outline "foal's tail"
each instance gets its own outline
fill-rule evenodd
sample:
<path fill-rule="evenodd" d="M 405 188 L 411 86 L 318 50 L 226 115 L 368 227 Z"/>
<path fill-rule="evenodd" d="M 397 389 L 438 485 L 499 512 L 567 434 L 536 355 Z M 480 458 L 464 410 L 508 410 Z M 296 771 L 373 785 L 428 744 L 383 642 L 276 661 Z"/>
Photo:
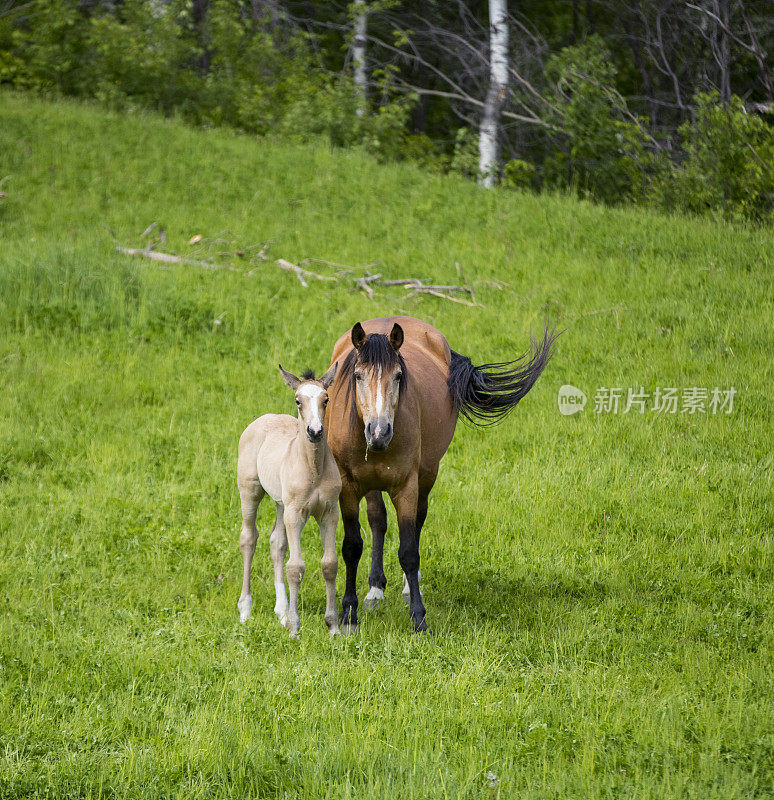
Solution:
<path fill-rule="evenodd" d="M 555 327 L 549 331 L 547 325 L 541 341 L 532 340 L 532 348 L 513 361 L 474 366 L 469 358 L 452 350 L 449 374 L 447 385 L 460 414 L 473 424 L 484 426 L 498 423 L 530 390 L 553 354 L 552 346 L 556 338 Z"/>

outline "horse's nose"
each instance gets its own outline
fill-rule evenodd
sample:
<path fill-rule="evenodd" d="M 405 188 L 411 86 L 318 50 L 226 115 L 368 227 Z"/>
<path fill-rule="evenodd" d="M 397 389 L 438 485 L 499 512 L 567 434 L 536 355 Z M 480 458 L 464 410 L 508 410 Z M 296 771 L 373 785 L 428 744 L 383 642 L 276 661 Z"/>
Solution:
<path fill-rule="evenodd" d="M 386 420 L 375 420 L 377 421 L 367 423 L 365 430 L 366 437 L 369 447 L 378 450 L 384 450 L 389 444 L 392 437 L 392 424 Z"/>
<path fill-rule="evenodd" d="M 321 440 L 323 436 L 323 429 L 321 425 L 319 428 L 312 428 L 311 426 L 307 426 L 307 435 L 310 440 L 314 442 L 317 442 Z"/>

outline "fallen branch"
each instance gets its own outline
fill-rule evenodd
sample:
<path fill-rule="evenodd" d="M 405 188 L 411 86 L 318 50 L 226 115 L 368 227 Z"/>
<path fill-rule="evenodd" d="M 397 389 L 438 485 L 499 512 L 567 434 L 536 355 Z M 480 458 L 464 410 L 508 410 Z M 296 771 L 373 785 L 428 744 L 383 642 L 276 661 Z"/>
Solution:
<path fill-rule="evenodd" d="M 381 273 L 372 274 L 365 267 L 365 275 L 355 277 L 353 269 L 345 265 L 319 259 L 305 258 L 300 264 L 320 263 L 339 268 L 336 276 L 324 276 L 282 259 L 275 260 L 281 269 L 294 273 L 305 288 L 309 285 L 306 279 L 313 278 L 319 280 L 337 281 L 341 282 L 351 280 L 353 285 L 370 299 L 374 299 L 374 286 L 385 287 L 401 286 L 409 292 L 404 299 L 410 298 L 419 294 L 426 294 L 472 307 L 481 307 L 476 301 L 473 288 L 467 285 L 429 284 L 418 278 L 383 279 Z M 451 296 L 455 294 L 469 294 L 470 300 Z"/>
<path fill-rule="evenodd" d="M 295 273 L 304 288 L 309 288 L 305 278 L 313 278 L 319 280 L 324 280 L 335 281 L 337 278 L 330 276 L 324 276 L 306 269 L 300 267 L 284 259 L 280 258 L 275 262 L 281 269 Z"/>
<path fill-rule="evenodd" d="M 145 248 L 126 248 L 117 246 L 115 250 L 127 255 L 147 258 L 151 260 L 167 264 L 180 264 L 196 266 L 204 269 L 213 270 L 224 270 L 238 272 L 242 271 L 234 267 L 198 260 L 183 257 L 171 254 L 155 251 L 151 245 Z"/>
<path fill-rule="evenodd" d="M 406 296 L 406 299 L 413 297 L 418 293 L 423 293 L 427 294 L 471 307 L 479 307 L 480 304 L 460 298 L 454 297 L 437 290 L 433 287 L 427 286 L 417 287 Z"/>
<path fill-rule="evenodd" d="M 476 302 L 473 288 L 466 284 L 459 285 L 426 283 L 424 279 L 411 277 L 384 280 L 381 273 L 372 274 L 369 270 L 375 265 L 355 268 L 335 262 L 314 258 L 305 258 L 300 264 L 320 263 L 337 269 L 336 275 L 324 275 L 279 257 L 275 262 L 280 269 L 293 273 L 304 288 L 308 288 L 311 280 L 345 283 L 349 283 L 372 300 L 375 296 L 374 286 L 385 287 L 401 286 L 408 292 L 403 299 L 407 299 L 420 294 L 425 294 L 472 307 L 482 307 Z M 116 251 L 126 255 L 144 258 L 164 264 L 180 264 L 196 266 L 205 269 L 226 269 L 232 271 L 242 271 L 237 268 L 215 263 L 157 251 L 155 242 L 143 248 L 131 248 L 116 246 Z M 260 247 L 260 251 L 255 257 L 266 261 L 266 250 L 270 242 L 265 242 L 240 250 L 236 250 L 236 255 L 243 258 L 249 250 Z M 198 249 L 195 253 L 217 244 L 229 244 L 225 239 L 202 239 L 197 235 L 191 239 L 196 239 L 196 243 L 205 242 L 205 247 Z M 148 236 L 157 229 L 163 236 L 163 229 L 155 222 L 146 228 L 142 235 Z M 231 256 L 230 252 L 223 251 L 213 254 L 217 256 Z M 258 270 L 252 269 L 245 273 L 248 278 Z M 458 264 L 456 264 L 457 274 L 464 280 Z M 466 293 L 470 299 L 453 296 Z M 355 270 L 366 272 L 356 276 Z"/>
<path fill-rule="evenodd" d="M 369 299 L 373 299 L 374 294 L 370 284 L 380 281 L 381 274 L 372 275 L 368 274 L 365 276 L 354 279 L 355 285 L 368 295 Z"/>
<path fill-rule="evenodd" d="M 127 255 L 147 258 L 156 261 L 169 264 L 187 264 L 197 266 L 208 269 L 218 269 L 222 267 L 207 262 L 189 259 L 174 255 L 155 251 L 151 247 L 141 248 L 128 248 L 117 246 L 117 251 Z"/>

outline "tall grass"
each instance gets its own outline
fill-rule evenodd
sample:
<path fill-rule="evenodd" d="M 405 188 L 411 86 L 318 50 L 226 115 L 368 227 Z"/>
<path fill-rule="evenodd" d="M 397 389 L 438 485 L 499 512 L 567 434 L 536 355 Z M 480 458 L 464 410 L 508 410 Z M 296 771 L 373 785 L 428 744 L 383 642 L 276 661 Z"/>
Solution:
<path fill-rule="evenodd" d="M 461 180 L 428 176 L 408 166 L 378 166 L 365 155 L 193 130 L 149 116 L 121 117 L 71 103 L 51 104 L 0 94 L 0 176 L 9 175 L 0 222 L 0 797 L 275 797 L 764 798 L 772 793 L 772 457 L 771 452 L 772 232 L 597 207 L 567 199 L 484 192 Z M 256 415 L 293 407 L 275 366 L 323 368 L 336 338 L 358 319 L 399 312 L 422 317 L 446 332 L 452 347 L 479 362 L 515 356 L 548 315 L 566 330 L 543 377 L 503 426 L 483 432 L 460 425 L 433 494 L 421 549 L 424 593 L 435 638 L 415 638 L 402 603 L 394 518 L 387 535 L 387 606 L 364 617 L 360 636 L 327 640 L 319 544 L 311 523 L 305 535 L 301 641 L 291 642 L 274 618 L 268 503 L 260 511 L 251 623 L 240 627 L 236 607 L 241 571 L 234 448 L 240 432 Z M 277 257 L 376 265 L 387 276 L 457 282 L 456 262 L 483 306 L 471 309 L 428 296 L 405 302 L 401 289 L 370 300 L 343 285 L 319 282 L 306 289 L 271 261 Z M 593 394 L 601 387 L 736 387 L 733 414 L 594 414 Z M 166 268 L 117 254 L 115 245 L 143 246 L 142 231 L 153 221 L 165 229 L 167 251 L 192 253 L 191 235 L 224 239 L 224 269 Z M 569 382 L 590 396 L 585 412 L 566 418 L 557 411 L 557 389 Z M 270 240 L 266 263 L 249 246 Z M 358 587 L 366 592 L 368 536 Z"/>

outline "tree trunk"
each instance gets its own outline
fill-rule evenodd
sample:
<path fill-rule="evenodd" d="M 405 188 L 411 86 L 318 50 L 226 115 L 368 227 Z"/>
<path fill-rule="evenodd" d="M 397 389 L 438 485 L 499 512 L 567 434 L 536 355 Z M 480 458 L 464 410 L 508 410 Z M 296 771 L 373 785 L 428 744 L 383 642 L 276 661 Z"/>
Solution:
<path fill-rule="evenodd" d="M 366 113 L 367 107 L 367 81 L 366 58 L 367 30 L 367 10 L 365 0 L 354 0 L 354 34 L 353 45 L 354 79 L 358 97 L 357 115 L 362 117 Z"/>
<path fill-rule="evenodd" d="M 490 36 L 490 82 L 480 126 L 479 147 L 479 183 L 486 188 L 494 187 L 499 168 L 500 154 L 499 140 L 500 114 L 506 96 L 508 81 L 508 35 L 507 0 L 489 0 Z"/>
<path fill-rule="evenodd" d="M 725 105 L 729 104 L 731 95 L 730 76 L 731 59 L 730 52 L 730 41 L 728 33 L 729 27 L 729 5 L 728 0 L 715 0 L 713 11 L 720 22 L 717 27 L 718 51 L 717 59 L 720 76 L 720 90 L 721 102 Z"/>

